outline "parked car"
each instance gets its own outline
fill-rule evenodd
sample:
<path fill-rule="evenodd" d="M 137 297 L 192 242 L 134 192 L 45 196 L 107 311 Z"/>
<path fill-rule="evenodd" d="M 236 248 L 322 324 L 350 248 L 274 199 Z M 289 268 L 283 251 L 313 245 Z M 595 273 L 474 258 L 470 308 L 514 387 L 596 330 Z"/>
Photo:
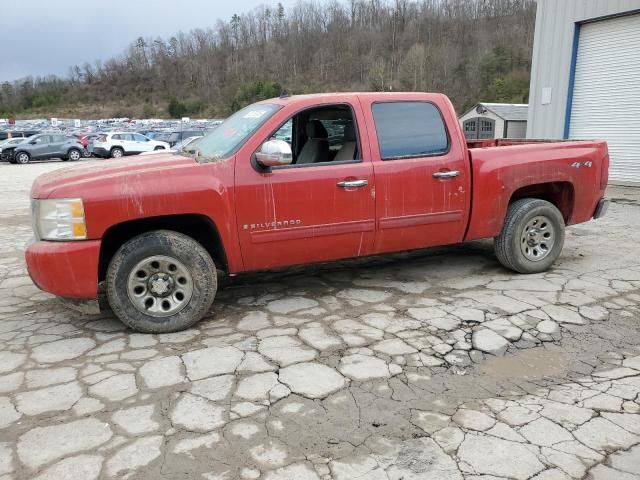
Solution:
<path fill-rule="evenodd" d="M 90 134 L 82 133 L 73 134 L 83 146 L 83 157 L 89 157 L 92 155 L 89 151 L 89 142 L 96 139 L 101 134 L 95 133 L 88 133 Z"/>
<path fill-rule="evenodd" d="M 168 142 L 172 147 L 178 143 L 190 137 L 202 137 L 208 132 L 204 130 L 183 130 L 181 131 L 174 131 L 169 135 Z"/>
<path fill-rule="evenodd" d="M 0 142 L 8 139 L 17 138 L 26 138 L 35 135 L 41 132 L 32 130 L 23 130 L 19 131 L 15 130 L 9 131 L 0 131 Z"/>
<path fill-rule="evenodd" d="M 196 140 L 203 138 L 204 137 L 190 137 L 178 143 L 173 146 L 168 150 L 166 152 L 174 153 L 179 152 L 186 147 L 191 144 Z M 150 151 L 148 152 L 144 152 L 139 155 L 150 155 L 157 154 L 159 151 Z"/>
<path fill-rule="evenodd" d="M 0 154 L 0 159 L 12 163 L 26 164 L 32 160 L 45 160 L 55 158 L 59 158 L 63 160 L 79 160 L 82 156 L 83 147 L 74 137 L 70 137 L 60 134 L 39 134 L 28 138 L 22 142 L 14 146 L 4 148 Z"/>
<path fill-rule="evenodd" d="M 195 141 L 199 139 L 203 138 L 203 136 L 193 136 L 186 138 L 172 146 L 172 150 L 176 151 L 180 151 L 184 148 L 191 144 Z"/>
<path fill-rule="evenodd" d="M 160 150 L 167 150 L 171 147 L 168 143 L 159 141 L 152 140 L 145 136 L 138 133 L 122 132 L 111 132 L 99 135 L 96 139 L 89 143 L 91 153 L 96 156 L 104 158 L 119 158 L 128 155 L 134 155 L 149 151 Z"/>
<path fill-rule="evenodd" d="M 17 145 L 25 141 L 25 138 L 19 137 L 15 138 L 13 138 L 1 141 L 0 142 L 0 152 L 1 154 L 3 148 L 7 148 L 8 147 Z"/>
<path fill-rule="evenodd" d="M 148 137 L 156 141 L 160 141 L 164 142 L 169 143 L 169 140 L 171 133 L 169 132 L 160 131 L 160 132 L 157 131 L 153 133 L 153 136 Z"/>
<path fill-rule="evenodd" d="M 546 271 L 562 252 L 566 226 L 604 216 L 609 202 L 604 199 L 609 165 L 607 144 L 603 141 L 532 142 L 494 139 L 467 146 L 452 103 L 444 95 L 421 93 L 352 93 L 335 95 L 323 94 L 266 100 L 240 110 L 187 151 L 192 155 L 160 155 L 98 169 L 88 166 L 41 175 L 32 187 L 35 241 L 25 251 L 30 276 L 41 289 L 71 299 L 97 299 L 98 285 L 104 283 L 107 299 L 115 314 L 127 325 L 141 332 L 169 332 L 188 328 L 209 312 L 217 290 L 217 269 L 233 274 L 416 249 L 494 237 L 497 260 L 508 269 L 526 274 Z M 330 147 L 325 123 L 341 120 L 343 138 Z M 292 143 L 278 139 L 278 131 L 293 119 Z"/>

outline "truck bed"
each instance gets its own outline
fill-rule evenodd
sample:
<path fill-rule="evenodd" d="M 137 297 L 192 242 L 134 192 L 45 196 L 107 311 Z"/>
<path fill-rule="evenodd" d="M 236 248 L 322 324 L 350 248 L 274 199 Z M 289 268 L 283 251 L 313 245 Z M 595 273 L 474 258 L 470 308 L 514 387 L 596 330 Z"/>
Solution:
<path fill-rule="evenodd" d="M 521 145 L 545 143 L 557 143 L 568 142 L 571 140 L 558 140 L 536 139 L 480 139 L 476 140 L 466 140 L 467 147 L 470 149 L 508 146 Z"/>
<path fill-rule="evenodd" d="M 515 199 L 530 197 L 547 199 L 559 207 L 568 226 L 591 219 L 598 202 L 604 196 L 609 162 L 606 141 L 586 141 L 490 139 L 489 140 L 467 141 L 473 179 L 470 223 L 465 240 L 495 237 L 500 232 L 509 203 Z"/>

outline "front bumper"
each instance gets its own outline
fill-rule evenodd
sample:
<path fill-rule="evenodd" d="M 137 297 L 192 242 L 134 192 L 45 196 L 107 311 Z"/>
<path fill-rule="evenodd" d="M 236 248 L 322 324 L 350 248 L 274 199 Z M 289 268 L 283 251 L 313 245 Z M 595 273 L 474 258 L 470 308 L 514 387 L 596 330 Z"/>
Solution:
<path fill-rule="evenodd" d="M 608 209 L 610 204 L 610 200 L 602 198 L 598 203 L 594 212 L 593 218 L 596 219 L 603 217 L 606 213 Z"/>
<path fill-rule="evenodd" d="M 25 254 L 28 272 L 34 282 L 40 289 L 58 296 L 70 299 L 96 299 L 98 295 L 98 274 L 101 240 L 89 240 L 87 241 L 59 242 L 47 241 L 34 241 L 29 244 Z"/>

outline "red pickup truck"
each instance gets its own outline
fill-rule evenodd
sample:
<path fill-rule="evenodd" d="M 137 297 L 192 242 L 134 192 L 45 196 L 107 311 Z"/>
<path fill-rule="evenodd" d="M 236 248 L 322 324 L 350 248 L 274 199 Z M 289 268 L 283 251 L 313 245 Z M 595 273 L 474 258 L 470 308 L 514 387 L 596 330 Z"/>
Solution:
<path fill-rule="evenodd" d="M 230 274 L 387 253 L 494 237 L 497 259 L 506 267 L 522 274 L 546 271 L 562 251 L 565 226 L 603 216 L 609 203 L 604 199 L 609 162 L 605 141 L 555 142 L 492 140 L 466 143 L 451 102 L 444 95 L 420 93 L 352 93 L 283 97 L 257 103 L 238 111 L 205 137 L 189 145 L 186 151 L 76 166 L 37 177 L 32 189 L 35 241 L 28 246 L 26 260 L 31 277 L 41 289 L 70 299 L 96 299 L 103 284 L 112 310 L 126 325 L 143 332 L 171 332 L 189 327 L 208 313 L 217 289 L 216 269 Z"/>

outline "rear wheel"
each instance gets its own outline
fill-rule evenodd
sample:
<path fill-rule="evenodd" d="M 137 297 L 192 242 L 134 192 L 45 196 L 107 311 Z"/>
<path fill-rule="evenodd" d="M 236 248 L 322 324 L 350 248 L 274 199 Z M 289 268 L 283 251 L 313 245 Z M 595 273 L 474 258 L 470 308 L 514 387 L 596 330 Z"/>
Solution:
<path fill-rule="evenodd" d="M 114 147 L 111 151 L 111 157 L 114 158 L 120 158 L 124 156 L 124 151 L 122 148 L 118 147 Z"/>
<path fill-rule="evenodd" d="M 24 152 L 19 152 L 15 157 L 15 159 L 16 163 L 21 164 L 25 164 L 29 162 L 30 160 L 30 156 L 28 153 Z"/>
<path fill-rule="evenodd" d="M 206 250 L 191 237 L 173 231 L 160 230 L 140 235 L 127 242 L 116 252 L 108 267 L 106 283 L 108 301 L 113 311 L 123 323 L 135 330 L 147 333 L 162 333 L 179 331 L 188 328 L 200 320 L 208 311 L 214 299 L 217 289 L 217 281 L 215 264 Z"/>
<path fill-rule="evenodd" d="M 528 274 L 546 271 L 555 261 L 562 251 L 565 235 L 565 225 L 561 212 L 552 204 L 544 200 L 528 198 L 515 201 L 509 206 L 502 231 L 495 239 L 495 254 L 502 265 L 517 272 Z"/>

